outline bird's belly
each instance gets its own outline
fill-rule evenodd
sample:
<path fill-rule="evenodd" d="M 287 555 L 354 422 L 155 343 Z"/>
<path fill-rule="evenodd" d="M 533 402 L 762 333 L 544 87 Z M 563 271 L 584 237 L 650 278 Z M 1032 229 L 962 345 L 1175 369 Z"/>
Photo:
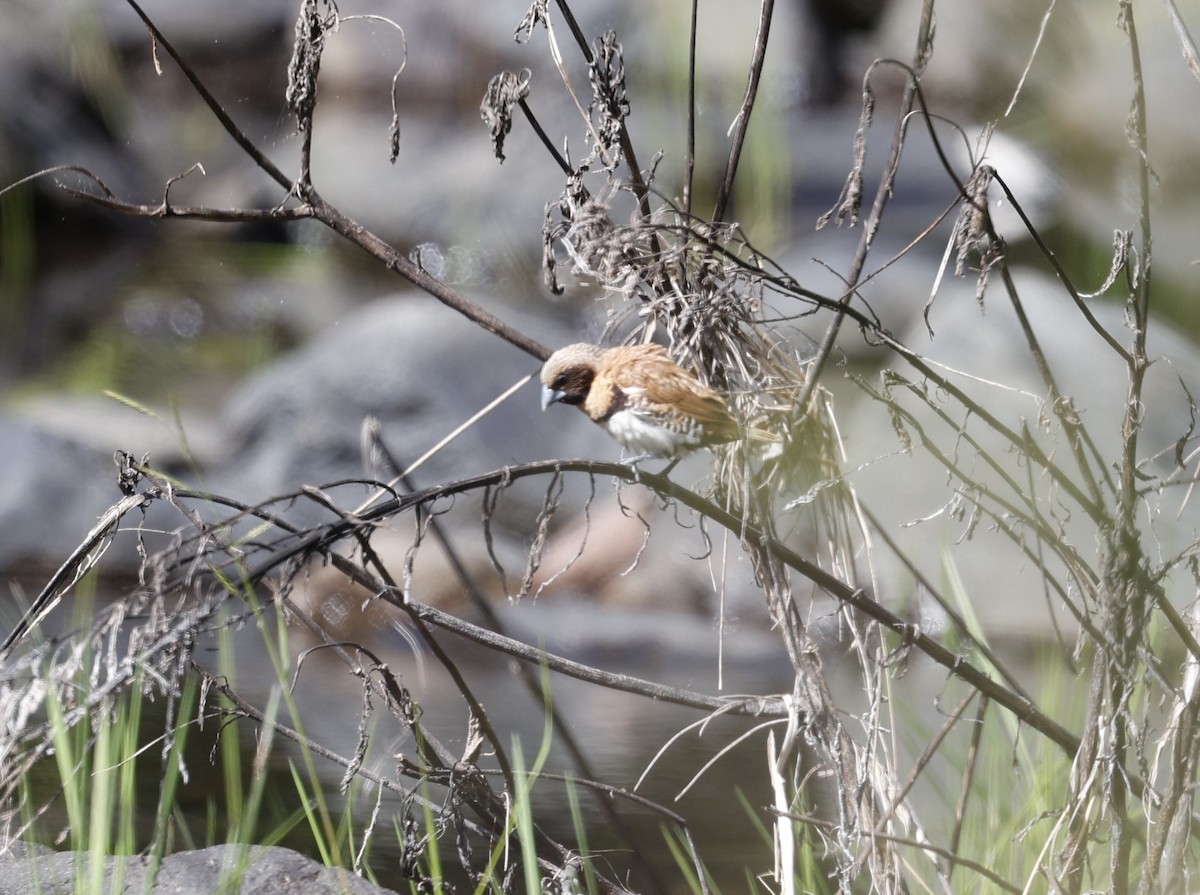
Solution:
<path fill-rule="evenodd" d="M 688 433 L 678 431 L 658 424 L 644 416 L 625 410 L 614 414 L 603 424 L 607 431 L 626 449 L 641 454 L 671 456 L 696 448 L 699 443 L 698 439 Z"/>

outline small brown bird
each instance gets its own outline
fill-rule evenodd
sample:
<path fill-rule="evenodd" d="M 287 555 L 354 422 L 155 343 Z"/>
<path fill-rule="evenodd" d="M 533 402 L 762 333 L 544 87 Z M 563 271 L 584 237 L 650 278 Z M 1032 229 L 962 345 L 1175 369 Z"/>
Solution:
<path fill-rule="evenodd" d="M 735 441 L 740 431 L 722 396 L 706 386 L 672 360 L 663 347 L 655 344 L 608 348 L 578 342 L 558 350 L 546 362 L 541 373 L 543 411 L 555 402 L 578 406 L 628 450 L 638 453 L 632 462 L 653 457 L 676 459 L 693 449 Z"/>

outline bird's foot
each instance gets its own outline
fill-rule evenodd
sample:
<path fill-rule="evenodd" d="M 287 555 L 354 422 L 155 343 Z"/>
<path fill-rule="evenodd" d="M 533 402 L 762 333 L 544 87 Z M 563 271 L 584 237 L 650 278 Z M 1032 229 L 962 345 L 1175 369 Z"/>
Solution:
<path fill-rule="evenodd" d="M 627 463 L 635 472 L 635 481 L 640 481 L 641 467 L 638 465 L 646 461 L 665 460 L 671 461 L 657 474 L 665 478 L 673 468 L 677 465 L 681 458 L 680 456 L 672 457 L 666 454 L 645 452 L 628 459 L 623 458 L 623 462 Z"/>

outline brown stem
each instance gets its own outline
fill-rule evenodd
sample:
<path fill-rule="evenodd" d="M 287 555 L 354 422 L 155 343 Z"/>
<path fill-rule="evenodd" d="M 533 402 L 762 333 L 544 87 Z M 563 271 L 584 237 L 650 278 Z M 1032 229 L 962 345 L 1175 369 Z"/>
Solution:
<path fill-rule="evenodd" d="M 763 0 L 760 10 L 759 22 L 746 90 L 736 121 L 736 125 L 724 176 L 715 204 L 713 214 L 713 222 L 724 221 L 733 186 L 756 98 L 763 68 L 773 14 L 774 0 Z"/>

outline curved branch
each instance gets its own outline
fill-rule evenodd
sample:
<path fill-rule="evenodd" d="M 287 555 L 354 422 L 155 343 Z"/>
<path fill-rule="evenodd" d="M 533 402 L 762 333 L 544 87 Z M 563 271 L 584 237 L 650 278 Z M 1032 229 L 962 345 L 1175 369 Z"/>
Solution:
<path fill-rule="evenodd" d="M 413 284 L 483 328 L 543 362 L 552 352 L 538 341 L 470 300 L 440 280 L 431 275 L 384 240 L 328 203 L 314 190 L 310 190 L 304 198 L 312 208 L 312 216 L 351 242 L 362 248 Z"/>
<path fill-rule="evenodd" d="M 541 343 L 487 311 L 444 283 L 430 275 L 388 243 L 323 200 L 308 183 L 293 183 L 241 130 L 174 47 L 134 0 L 126 0 L 149 30 L 156 44 L 160 44 L 176 64 L 222 126 L 244 152 L 266 173 L 289 193 L 297 195 L 311 212 L 304 217 L 313 217 L 365 250 L 413 284 L 482 327 L 540 360 L 545 360 L 551 352 Z M 221 221 L 246 219 L 218 216 L 210 219 Z"/>
<path fill-rule="evenodd" d="M 248 581 L 257 582 L 288 562 L 315 555 L 330 556 L 333 546 L 352 534 L 355 526 L 376 522 L 446 497 L 509 484 L 524 478 L 569 472 L 608 476 L 649 488 L 663 498 L 674 500 L 737 534 L 747 544 L 771 556 L 809 580 L 827 594 L 896 633 L 906 645 L 916 649 L 1073 755 L 1081 740 L 1035 706 L 1031 701 L 992 679 L 986 673 L 866 595 L 861 588 L 855 588 L 759 530 L 734 513 L 660 475 L 651 474 L 623 464 L 583 460 L 555 460 L 518 465 L 435 486 L 376 503 L 352 519 L 341 519 L 295 540 L 287 550 L 278 551 L 245 572 Z M 530 653 L 514 641 L 505 645 L 518 658 L 544 662 L 546 654 L 540 650 Z M 460 627 L 464 623 L 424 606 L 412 609 L 419 615 Z M 176 491 L 174 496 L 207 499 L 207 494 Z M 666 695 L 637 689 L 658 699 Z M 701 708 L 715 708 L 706 701 Z"/>

